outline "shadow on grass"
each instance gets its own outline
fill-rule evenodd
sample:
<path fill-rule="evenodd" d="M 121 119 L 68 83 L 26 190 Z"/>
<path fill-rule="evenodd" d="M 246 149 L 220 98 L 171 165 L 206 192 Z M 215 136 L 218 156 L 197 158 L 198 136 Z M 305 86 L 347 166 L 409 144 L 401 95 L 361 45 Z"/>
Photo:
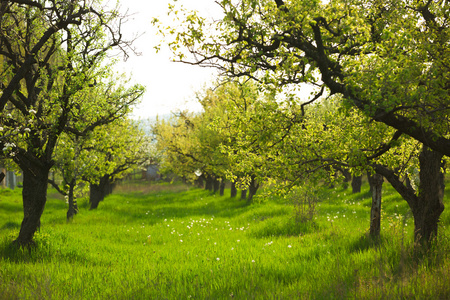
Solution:
<path fill-rule="evenodd" d="M 0 230 L 4 230 L 19 229 L 21 225 L 20 224 L 20 223 L 9 221 L 10 222 L 6 222 L 0 229 Z"/>
<path fill-rule="evenodd" d="M 237 199 L 224 196 L 214 196 L 210 192 L 199 189 L 191 189 L 191 190 L 174 194 L 173 192 L 151 194 L 133 193 L 132 195 L 128 194 L 114 194 L 105 199 L 104 205 L 101 204 L 98 209 L 89 212 L 95 214 L 110 214 L 114 220 L 122 220 L 126 221 L 131 220 L 139 222 L 144 222 L 148 225 L 158 223 L 167 218 L 181 218 L 201 216 L 209 216 L 231 218 L 237 217 L 245 212 L 252 207 L 245 201 L 240 201 Z M 119 205 L 116 203 L 125 203 Z"/>
<path fill-rule="evenodd" d="M 28 263 L 50 263 L 55 261 L 72 263 L 79 262 L 77 263 L 88 264 L 94 266 L 99 266 L 103 263 L 94 261 L 88 256 L 73 249 L 66 249 L 64 253 L 57 247 L 55 247 L 47 240 L 39 238 L 35 238 L 35 245 L 28 248 L 23 248 L 13 243 L 13 239 L 9 237 L 0 242 L 0 261 L 5 260 L 10 262 L 19 264 Z"/>
<path fill-rule="evenodd" d="M 385 240 L 383 237 L 374 237 L 370 236 L 367 232 L 359 238 L 348 246 L 349 252 L 359 252 L 368 250 L 379 246 L 382 245 Z"/>
<path fill-rule="evenodd" d="M 11 203 L 0 202 L 0 210 L 9 212 L 14 213 L 22 212 L 23 211 L 22 206 L 22 204 L 20 203 L 15 204 Z"/>

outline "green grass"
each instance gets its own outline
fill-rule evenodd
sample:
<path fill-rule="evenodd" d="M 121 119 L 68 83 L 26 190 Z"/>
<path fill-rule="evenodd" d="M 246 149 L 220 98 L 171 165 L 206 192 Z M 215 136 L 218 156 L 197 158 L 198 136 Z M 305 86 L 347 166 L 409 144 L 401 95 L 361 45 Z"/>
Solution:
<path fill-rule="evenodd" d="M 107 197 L 97 210 L 89 211 L 85 202 L 81 201 L 81 211 L 70 224 L 65 222 L 66 204 L 51 191 L 42 219 L 42 229 L 35 235 L 38 247 L 31 251 L 13 252 L 9 245 L 18 233 L 22 216 L 20 191 L 0 190 L 0 299 L 285 299 L 450 299 L 450 242 L 449 235 L 450 215 L 446 210 L 442 217 L 438 242 L 424 255 L 418 256 L 413 253 L 413 221 L 405 202 L 386 184 L 384 188 L 382 231 L 380 242 L 376 244 L 367 237 L 371 199 L 365 186 L 362 193 L 352 195 L 350 190 L 330 189 L 322 192 L 317 214 L 311 222 L 296 225 L 293 208 L 286 200 L 272 199 L 249 205 L 242 201 L 213 195 L 203 190 L 188 188 L 182 185 L 158 185 L 146 186 L 133 184 L 119 187 L 116 193 Z"/>

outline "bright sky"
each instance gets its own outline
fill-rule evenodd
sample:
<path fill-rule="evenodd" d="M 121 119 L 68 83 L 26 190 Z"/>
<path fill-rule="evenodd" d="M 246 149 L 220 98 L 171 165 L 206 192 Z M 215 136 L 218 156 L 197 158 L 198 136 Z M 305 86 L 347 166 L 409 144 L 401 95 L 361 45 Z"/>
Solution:
<path fill-rule="evenodd" d="M 121 0 L 122 11 L 128 9 L 130 13 L 135 13 L 129 22 L 124 25 L 125 33 L 132 37 L 135 33 L 143 34 L 134 44 L 141 56 L 132 56 L 125 62 L 120 62 L 120 70 L 130 74 L 133 82 L 145 85 L 147 90 L 140 105 L 134 110 L 134 117 L 144 119 L 158 115 L 164 115 L 177 110 L 186 108 L 192 111 L 200 110 L 194 99 L 194 93 L 200 90 L 214 79 L 214 70 L 170 61 L 170 53 L 167 48 L 163 48 L 157 54 L 154 47 L 162 37 L 156 35 L 156 29 L 151 24 L 152 17 L 157 17 L 162 21 L 167 19 L 168 1 Z M 200 10 L 202 16 L 218 16 L 221 10 L 213 0 L 177 0 L 187 8 Z"/>

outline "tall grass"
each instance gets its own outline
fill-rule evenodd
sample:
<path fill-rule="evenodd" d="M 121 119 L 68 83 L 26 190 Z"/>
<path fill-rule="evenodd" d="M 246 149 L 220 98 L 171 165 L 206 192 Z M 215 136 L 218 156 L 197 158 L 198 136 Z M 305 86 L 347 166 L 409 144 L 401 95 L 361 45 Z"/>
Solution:
<path fill-rule="evenodd" d="M 413 221 L 406 204 L 393 190 L 386 188 L 383 197 L 382 235 L 379 241 L 374 242 L 367 236 L 371 200 L 366 187 L 357 195 L 341 188 L 323 190 L 316 207 L 317 214 L 308 222 L 297 222 L 295 205 L 283 199 L 272 199 L 249 205 L 245 201 L 212 195 L 208 192 L 179 185 L 160 185 L 146 186 L 129 184 L 121 187 L 102 202 L 97 210 L 89 211 L 85 205 L 70 224 L 65 221 L 66 204 L 62 200 L 51 197 L 43 214 L 41 231 L 36 234 L 37 248 L 31 251 L 15 251 L 8 246 L 18 233 L 22 214 L 20 191 L 0 190 L 0 299 L 281 299 L 446 299 L 450 298 L 450 267 L 449 214 L 446 210 L 441 219 L 439 238 L 429 252 L 417 257 L 413 250 Z"/>

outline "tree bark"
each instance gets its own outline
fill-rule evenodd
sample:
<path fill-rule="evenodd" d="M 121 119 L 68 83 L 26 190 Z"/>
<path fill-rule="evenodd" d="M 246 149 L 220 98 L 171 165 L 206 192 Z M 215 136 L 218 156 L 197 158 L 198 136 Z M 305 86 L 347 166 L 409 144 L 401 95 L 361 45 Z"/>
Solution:
<path fill-rule="evenodd" d="M 384 166 L 378 165 L 374 165 L 376 172 L 383 175 L 407 202 L 413 214 L 415 226 L 414 236 L 416 244 L 423 246 L 427 246 L 429 241 L 437 236 L 439 218 L 444 209 L 444 205 L 442 200 L 444 191 L 442 181 L 442 176 L 440 171 L 441 167 L 442 154 L 430 149 L 426 146 L 424 146 L 419 158 L 420 169 L 419 174 L 420 179 L 419 188 L 419 195 L 416 195 L 415 191 L 409 186 L 403 183 L 395 173 Z"/>
<path fill-rule="evenodd" d="M 343 186 L 343 189 L 347 189 L 348 187 L 348 181 L 349 183 L 352 179 L 352 176 L 348 170 L 346 169 L 339 169 L 339 171 L 343 174 L 344 178 L 342 186 Z"/>
<path fill-rule="evenodd" d="M 103 189 L 101 186 L 101 184 L 92 184 L 91 182 L 90 187 L 90 195 L 89 200 L 90 206 L 90 210 L 97 209 L 100 202 L 103 201 L 104 197 Z"/>
<path fill-rule="evenodd" d="M 382 186 L 384 179 L 382 175 L 378 174 L 368 176 L 370 186 L 372 191 L 372 201 L 370 221 L 370 228 L 369 233 L 371 237 L 376 238 L 380 237 L 381 213 L 381 204 L 382 190 Z"/>
<path fill-rule="evenodd" d="M 220 196 L 223 196 L 224 195 L 225 187 L 225 179 L 222 178 L 220 183 L 220 187 L 219 190 Z"/>
<path fill-rule="evenodd" d="M 73 181 L 69 183 L 68 199 L 68 203 L 67 220 L 68 222 L 72 220 L 75 214 L 76 215 L 78 212 L 78 207 L 74 194 L 74 189 L 76 185 L 76 181 L 75 180 L 71 180 Z"/>
<path fill-rule="evenodd" d="M 249 203 L 251 203 L 252 202 L 253 198 L 257 191 L 259 187 L 259 182 L 258 184 L 256 178 L 252 176 L 251 179 L 251 181 L 249 187 L 249 195 L 247 201 Z"/>
<path fill-rule="evenodd" d="M 353 175 L 351 184 L 352 186 L 352 192 L 353 194 L 362 192 L 361 191 L 362 181 L 362 177 L 361 175 L 357 176 Z"/>
<path fill-rule="evenodd" d="M 218 178 L 214 178 L 213 181 L 213 193 L 215 194 L 219 191 L 220 187 L 220 182 Z"/>
<path fill-rule="evenodd" d="M 441 163 L 443 155 L 424 146 L 419 158 L 420 168 L 419 178 L 420 176 L 419 193 L 416 203 L 411 207 L 414 218 L 415 226 L 415 240 L 417 244 L 425 245 L 430 241 L 437 236 L 438 230 L 438 224 L 440 216 L 444 209 L 443 198 L 444 189 L 443 187 L 441 171 Z"/>
<path fill-rule="evenodd" d="M 213 191 L 213 179 L 209 174 L 208 176 L 207 174 L 206 179 L 205 189 L 209 191 Z"/>
<path fill-rule="evenodd" d="M 247 190 L 241 190 L 241 195 L 240 199 L 243 200 L 245 200 L 247 196 Z"/>
<path fill-rule="evenodd" d="M 44 168 L 23 169 L 23 188 L 22 192 L 24 216 L 18 237 L 13 243 L 21 247 L 29 247 L 34 245 L 33 236 L 40 226 L 40 220 L 42 213 L 43 213 L 47 198 L 47 182 L 50 167 L 42 167 Z"/>
<path fill-rule="evenodd" d="M 90 210 L 95 209 L 97 208 L 100 202 L 104 200 L 105 197 L 113 192 L 114 184 L 111 182 L 110 175 L 103 175 L 105 176 L 101 177 L 98 184 L 90 184 L 90 200 L 89 198 L 90 206 Z"/>
<path fill-rule="evenodd" d="M 196 183 L 199 188 L 204 188 L 204 179 L 203 174 L 201 177 L 200 175 L 196 181 Z"/>
<path fill-rule="evenodd" d="M 230 197 L 233 198 L 237 196 L 237 190 L 235 182 L 232 182 L 231 184 L 230 193 Z"/>

